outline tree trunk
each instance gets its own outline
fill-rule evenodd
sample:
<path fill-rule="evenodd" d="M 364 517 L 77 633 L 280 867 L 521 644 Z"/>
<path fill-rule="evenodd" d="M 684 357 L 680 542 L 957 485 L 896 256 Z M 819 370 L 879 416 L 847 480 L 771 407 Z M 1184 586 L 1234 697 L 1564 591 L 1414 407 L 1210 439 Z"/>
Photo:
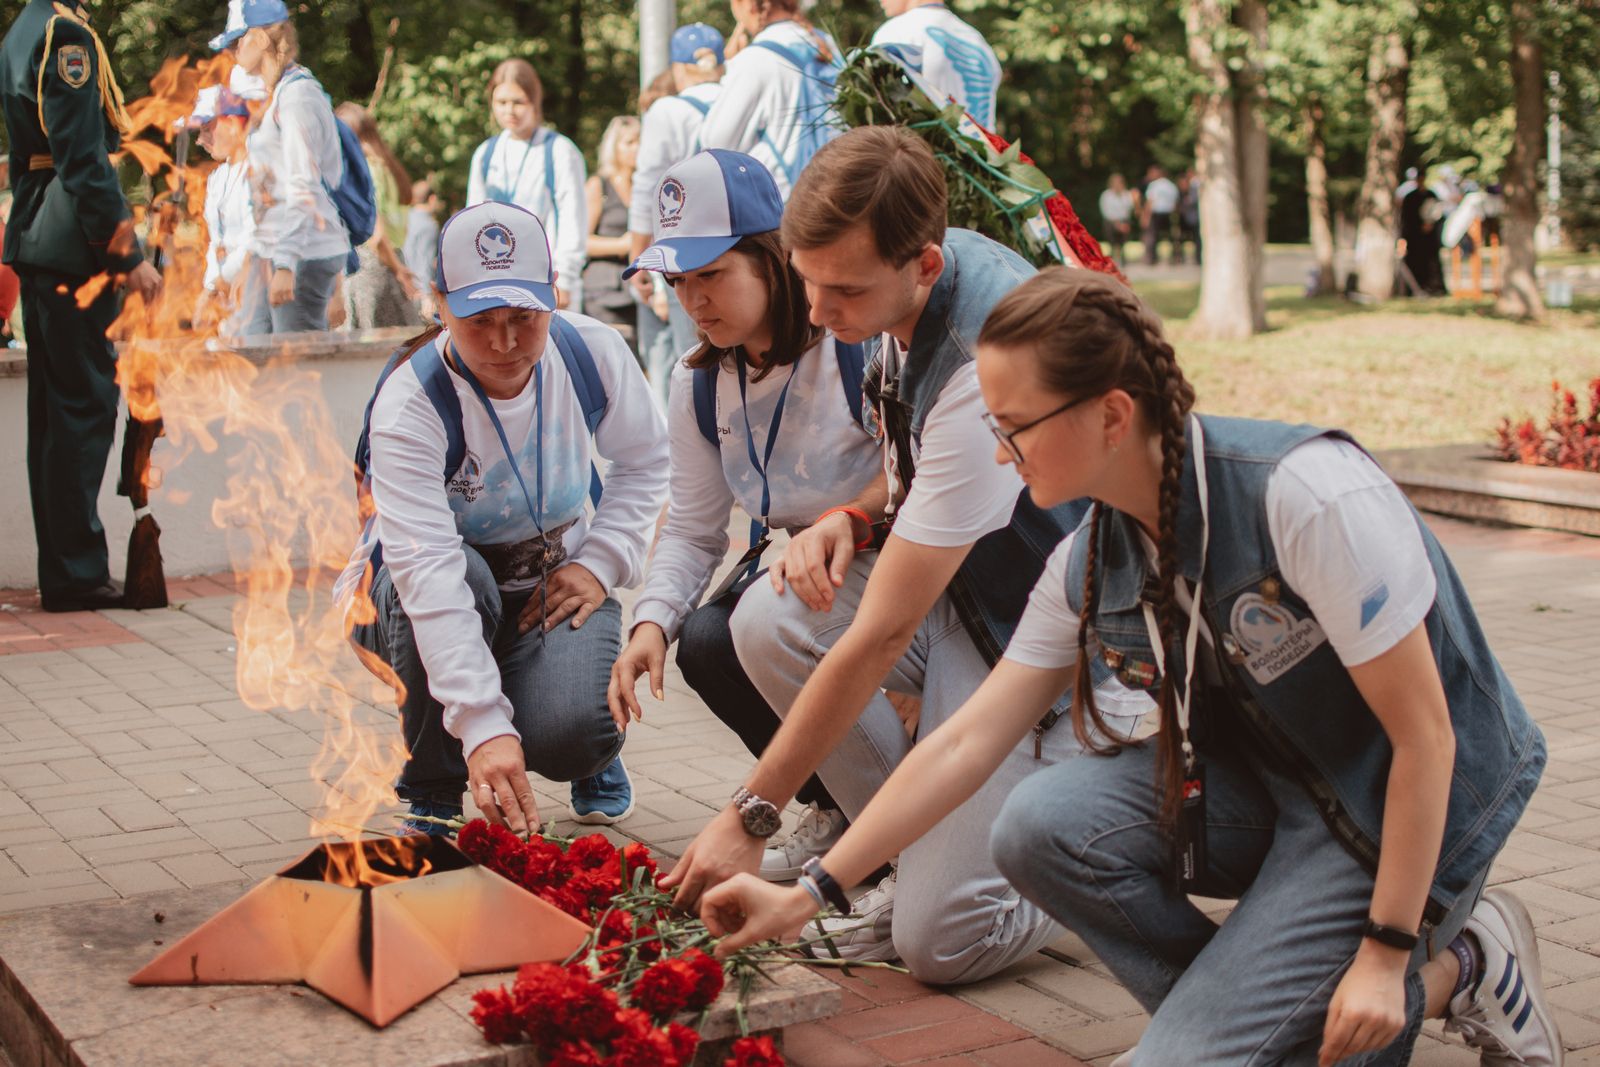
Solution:
<path fill-rule="evenodd" d="M 1238 94 L 1225 56 L 1218 54 L 1212 44 L 1229 26 L 1225 0 L 1188 0 L 1187 34 L 1190 63 L 1207 86 L 1196 98 L 1196 166 L 1201 183 L 1200 214 L 1204 260 L 1202 264 L 1199 307 L 1191 321 L 1191 333 L 1216 340 L 1249 337 L 1260 328 L 1260 244 L 1255 235 L 1264 231 L 1264 195 L 1259 205 L 1249 205 L 1246 199 L 1251 185 L 1265 177 L 1244 165 L 1244 147 L 1248 144 L 1252 155 L 1257 149 L 1253 127 L 1257 114 L 1248 93 Z M 1260 7 L 1259 0 L 1247 0 L 1241 6 Z M 1247 108 L 1237 105 L 1244 98 Z"/>
<path fill-rule="evenodd" d="M 1265 0 L 1238 0 L 1234 17 L 1250 39 L 1250 53 L 1243 66 L 1234 76 L 1234 99 L 1240 168 L 1240 185 L 1248 243 L 1247 250 L 1249 269 L 1246 281 L 1251 305 L 1251 329 L 1254 334 L 1267 329 L 1264 277 L 1264 259 L 1267 230 L 1270 140 L 1265 119 L 1267 104 L 1264 58 L 1268 48 L 1268 13 Z"/>
<path fill-rule="evenodd" d="M 1396 265 L 1396 236 L 1397 206 L 1394 195 L 1399 183 L 1401 154 L 1407 134 L 1406 100 L 1409 80 L 1409 40 L 1398 30 L 1375 35 L 1369 59 L 1366 93 L 1372 127 L 1367 151 L 1365 173 L 1358 212 L 1357 251 L 1358 287 L 1361 293 L 1380 301 L 1392 296 Z"/>
<path fill-rule="evenodd" d="M 1314 95 L 1309 98 L 1304 111 L 1305 134 L 1307 142 L 1306 177 L 1310 238 L 1317 269 L 1316 295 L 1328 295 L 1337 292 L 1339 287 L 1335 272 L 1335 242 L 1331 219 L 1325 139 L 1325 111 L 1321 99 Z"/>
<path fill-rule="evenodd" d="M 1537 172 L 1544 126 L 1544 65 L 1536 22 L 1538 0 L 1513 0 L 1511 7 L 1511 69 L 1515 101 L 1515 128 L 1513 144 L 1504 174 L 1506 209 L 1501 223 L 1505 269 L 1496 311 L 1500 314 L 1523 319 L 1542 318 L 1545 310 L 1535 274 L 1536 256 L 1535 231 L 1538 223 Z"/>

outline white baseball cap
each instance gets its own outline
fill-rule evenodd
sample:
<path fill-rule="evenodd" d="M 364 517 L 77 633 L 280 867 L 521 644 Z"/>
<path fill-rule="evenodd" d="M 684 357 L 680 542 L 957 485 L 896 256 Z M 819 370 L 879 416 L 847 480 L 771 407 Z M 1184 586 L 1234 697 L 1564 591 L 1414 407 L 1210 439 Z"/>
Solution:
<path fill-rule="evenodd" d="M 536 215 L 517 206 L 490 201 L 471 206 L 451 216 L 440 231 L 436 285 L 443 292 L 452 315 L 463 318 L 499 307 L 516 307 L 548 312 L 555 310 L 554 270 L 546 231 Z"/>
<path fill-rule="evenodd" d="M 671 168 L 656 191 L 657 238 L 623 274 L 624 279 L 641 270 L 682 273 L 706 267 L 738 243 L 742 237 L 777 230 L 782 222 L 783 201 L 771 173 L 758 161 L 747 154 L 713 148 L 699 152 Z"/>

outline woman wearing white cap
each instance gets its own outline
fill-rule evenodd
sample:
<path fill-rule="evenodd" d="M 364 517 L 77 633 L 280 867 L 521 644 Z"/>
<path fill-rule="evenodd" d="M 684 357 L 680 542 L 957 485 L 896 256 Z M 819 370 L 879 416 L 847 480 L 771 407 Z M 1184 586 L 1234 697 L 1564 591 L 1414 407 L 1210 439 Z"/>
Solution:
<path fill-rule="evenodd" d="M 586 192 L 587 172 L 582 153 L 570 139 L 543 124 L 543 85 L 532 65 L 517 57 L 500 62 L 489 79 L 491 111 L 501 131 L 480 144 L 471 156 L 467 203 L 471 205 L 489 201 L 518 205 L 538 216 L 546 230 L 562 281 L 555 291 L 558 309 L 582 310 L 582 273 L 587 259 L 588 221 Z"/>
<path fill-rule="evenodd" d="M 770 170 L 785 201 L 797 176 L 817 150 L 835 135 L 833 74 L 839 64 L 840 50 L 830 35 L 810 25 L 799 13 L 799 0 L 731 0 L 732 15 L 751 42 L 728 61 L 721 92 L 702 126 L 700 146 L 748 152 Z"/>
<path fill-rule="evenodd" d="M 553 314 L 557 277 L 540 220 L 514 205 L 484 203 L 455 214 L 441 230 L 436 299 L 444 330 L 425 334 L 392 360 L 371 405 L 358 465 L 368 472 L 374 515 L 335 591 L 355 601 L 355 641 L 389 665 L 407 689 L 401 711 L 409 757 L 398 784 L 414 815 L 456 816 L 466 788 L 481 811 L 521 832 L 540 823 L 525 771 L 585 786 L 581 821 L 614 823 L 631 811 L 631 789 L 617 756 L 624 736 L 607 711 L 606 686 L 620 643 L 621 612 L 612 591 L 637 581 L 666 485 L 667 442 L 660 416 L 627 344 L 616 331 L 580 314 Z M 355 594 L 371 564 L 370 604 Z M 592 454 L 609 461 L 602 492 Z"/>
<path fill-rule="evenodd" d="M 249 250 L 254 228 L 254 214 L 248 179 L 249 167 L 245 149 L 249 112 L 244 100 L 222 86 L 212 86 L 200 91 L 195 112 L 189 118 L 190 127 L 198 127 L 198 143 L 219 162 L 207 178 L 203 212 L 208 238 L 204 279 L 204 298 L 215 316 L 229 316 L 238 309 L 250 257 Z M 231 317 L 220 325 L 224 333 L 237 333 L 240 323 Z"/>
<path fill-rule="evenodd" d="M 350 249 L 349 237 L 329 191 L 341 182 L 344 163 L 331 105 L 319 82 L 297 61 L 299 42 L 283 0 L 242 0 L 237 25 L 230 8 L 229 30 L 213 41 L 213 47 L 234 47 L 239 69 L 261 79 L 270 98 L 253 121 L 247 144 L 252 195 L 256 216 L 251 245 L 256 276 L 246 293 L 254 296 L 243 329 L 251 334 L 328 329 L 328 303 L 334 294 Z"/>
<path fill-rule="evenodd" d="M 780 724 L 738 663 L 728 622 L 742 592 L 753 580 L 766 580 L 824 611 L 837 582 L 813 556 L 819 539 L 832 534 L 864 542 L 885 504 L 879 447 L 860 421 L 863 349 L 844 345 L 812 323 L 804 287 L 777 236 L 783 208 L 773 177 L 751 156 L 714 149 L 699 153 L 670 169 L 656 191 L 658 239 L 629 269 L 662 272 L 701 332 L 701 342 L 672 371 L 668 414 L 672 466 L 668 510 L 635 611 L 630 639 L 612 673 L 610 704 L 620 723 L 643 714 L 634 687 L 644 674 L 660 700 L 666 647 L 679 638 L 678 663 L 689 684 L 757 756 Z M 766 851 L 762 871 L 770 879 L 794 878 L 803 860 L 825 849 L 844 827 L 844 816 L 815 777 L 797 795 L 812 807 L 789 844 Z M 736 502 L 753 518 L 752 543 L 771 527 L 796 533 L 783 559 L 762 579 L 742 564 L 704 604 L 700 602 L 729 546 L 729 511 Z"/>

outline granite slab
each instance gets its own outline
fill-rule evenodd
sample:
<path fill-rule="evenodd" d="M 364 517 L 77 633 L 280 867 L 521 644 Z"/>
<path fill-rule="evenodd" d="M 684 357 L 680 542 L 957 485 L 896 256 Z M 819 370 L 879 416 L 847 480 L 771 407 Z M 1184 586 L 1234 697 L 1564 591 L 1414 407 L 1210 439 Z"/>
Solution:
<path fill-rule="evenodd" d="M 244 337 L 229 345 L 213 344 L 217 349 L 233 351 L 256 363 L 264 363 L 274 358 L 284 358 L 297 361 L 386 357 L 403 342 L 420 331 L 415 327 L 394 327 L 356 331 L 313 331 Z M 0 349 L 0 379 L 26 377 L 27 348 Z M 126 346 L 118 344 L 119 352 Z"/>
<path fill-rule="evenodd" d="M 1418 508 L 1460 518 L 1491 521 L 1600 536 L 1600 474 L 1496 461 L 1482 445 L 1448 445 L 1422 448 L 1393 450 L 1377 453 L 1380 463 Z"/>
<path fill-rule="evenodd" d="M 511 980 L 511 973 L 464 976 L 381 1031 L 304 986 L 133 987 L 127 976 L 240 895 L 237 884 L 178 892 L 162 892 L 112 901 L 45 908 L 0 916 L 0 1042 L 14 1067 L 282 1067 L 315 1063 L 324 1067 L 532 1067 L 537 1060 L 527 1047 L 488 1045 L 468 1017 L 473 991 Z M 745 1008 L 751 1032 L 775 1032 L 787 1025 L 832 1015 L 840 1006 L 840 987 L 804 967 L 787 965 L 774 971 L 774 983 L 758 987 Z M 702 1031 L 709 1045 L 738 1031 L 731 997 L 719 999 Z"/>

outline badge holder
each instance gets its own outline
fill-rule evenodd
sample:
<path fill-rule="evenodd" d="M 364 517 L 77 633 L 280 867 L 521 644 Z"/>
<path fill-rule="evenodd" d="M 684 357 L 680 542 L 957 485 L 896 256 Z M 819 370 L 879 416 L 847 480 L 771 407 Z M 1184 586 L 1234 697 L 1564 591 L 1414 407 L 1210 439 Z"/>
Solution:
<path fill-rule="evenodd" d="M 703 603 L 712 603 L 724 597 L 744 580 L 754 576 L 764 551 L 771 545 L 771 534 L 762 534 L 738 560 L 723 579 L 704 599 Z"/>
<path fill-rule="evenodd" d="M 1187 423 L 1192 439 L 1192 454 L 1196 474 L 1202 523 L 1199 576 L 1193 588 L 1187 629 L 1184 640 L 1185 663 L 1182 690 L 1176 696 L 1176 710 L 1184 764 L 1180 808 L 1175 829 L 1175 868 L 1179 890 L 1186 893 L 1196 892 L 1206 869 L 1206 798 L 1205 767 L 1197 757 L 1190 738 L 1190 724 L 1194 676 L 1200 623 L 1209 532 L 1209 505 L 1202 430 L 1198 418 L 1191 414 Z M 1141 605 L 1158 672 L 1167 673 L 1166 651 L 1152 605 L 1145 599 Z"/>

